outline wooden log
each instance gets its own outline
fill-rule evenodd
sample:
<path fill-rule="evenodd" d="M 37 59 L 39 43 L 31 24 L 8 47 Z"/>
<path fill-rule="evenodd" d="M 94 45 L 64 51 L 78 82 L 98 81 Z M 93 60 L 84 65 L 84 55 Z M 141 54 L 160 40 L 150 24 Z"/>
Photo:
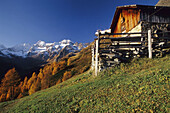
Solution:
<path fill-rule="evenodd" d="M 99 50 L 111 50 L 109 51 L 113 50 L 117 52 L 123 53 L 121 52 L 125 51 L 133 51 L 137 49 L 133 48 L 115 48 L 117 49 L 111 48 L 99 48 Z"/>
<path fill-rule="evenodd" d="M 113 64 L 119 64 L 119 62 L 113 61 L 106 61 L 106 63 Z"/>
<path fill-rule="evenodd" d="M 148 30 L 148 48 L 149 58 L 152 59 L 152 41 L 151 34 L 151 30 Z"/>
<path fill-rule="evenodd" d="M 105 39 L 111 39 L 113 41 L 120 41 L 118 40 L 126 41 L 127 40 L 128 41 L 136 39 L 136 40 L 139 39 L 141 39 L 141 36 L 137 36 L 135 37 L 112 37 L 114 38 L 106 37 L 100 38 L 100 40 Z M 141 41 L 142 40 L 140 40 L 140 41 Z"/>
<path fill-rule="evenodd" d="M 100 56 L 106 56 L 110 58 L 115 58 L 119 56 L 115 54 L 105 53 L 101 53 Z"/>
<path fill-rule="evenodd" d="M 102 34 L 99 36 L 112 35 L 126 35 L 139 34 L 148 34 L 144 32 L 136 32 L 134 33 L 108 33 Z"/>
<path fill-rule="evenodd" d="M 121 55 L 122 53 L 110 50 L 99 50 L 100 55 L 102 53 L 109 53 L 114 54 Z"/>
<path fill-rule="evenodd" d="M 117 48 L 114 50 L 119 51 L 137 51 L 135 50 L 139 48 L 137 48 Z"/>
<path fill-rule="evenodd" d="M 116 49 L 120 49 L 124 48 L 124 49 L 137 48 L 141 48 L 146 47 L 141 45 L 142 44 L 138 45 L 139 44 L 135 45 L 136 44 L 132 45 L 112 45 L 108 48 Z"/>
<path fill-rule="evenodd" d="M 112 58 L 108 57 L 108 58 L 105 57 L 108 55 L 101 55 L 99 56 L 103 59 L 109 59 L 112 60 L 110 59 L 114 60 L 116 58 L 121 60 L 122 61 L 127 61 L 127 59 L 121 56 L 112 56 Z"/>
<path fill-rule="evenodd" d="M 138 41 L 119 41 L 117 42 L 119 45 L 128 44 L 142 44 L 144 42 Z M 112 43 L 112 45 L 116 42 L 107 42 L 105 43 L 100 43 L 100 45 L 106 44 L 107 45 L 111 45 Z"/>
<path fill-rule="evenodd" d="M 120 41 L 122 42 L 118 42 L 118 45 L 131 45 L 138 44 L 138 45 L 143 43 L 141 42 L 124 42 Z"/>
<path fill-rule="evenodd" d="M 110 45 L 111 49 L 112 47 L 115 48 L 136 48 L 137 47 L 138 48 L 143 46 L 140 44 L 119 44 L 117 45 Z"/>
<path fill-rule="evenodd" d="M 116 63 L 120 63 L 119 59 L 118 58 L 112 59 L 104 57 L 102 57 L 100 58 L 106 62 L 107 61 L 114 61 Z M 119 60 L 116 60 L 117 59 Z"/>
<path fill-rule="evenodd" d="M 170 36 L 168 37 L 151 37 L 154 39 L 167 39 L 168 40 L 169 39 L 170 41 Z"/>
<path fill-rule="evenodd" d="M 165 31 L 164 32 L 154 33 L 151 34 L 161 34 L 170 33 L 170 31 Z"/>
<path fill-rule="evenodd" d="M 153 47 L 153 49 L 163 49 L 170 48 L 170 45 L 165 45 L 163 46 Z"/>

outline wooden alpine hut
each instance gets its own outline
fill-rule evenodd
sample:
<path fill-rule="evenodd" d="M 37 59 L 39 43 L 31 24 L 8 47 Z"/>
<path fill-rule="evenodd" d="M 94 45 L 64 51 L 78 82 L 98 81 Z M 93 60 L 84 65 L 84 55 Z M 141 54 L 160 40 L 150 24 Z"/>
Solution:
<path fill-rule="evenodd" d="M 94 34 L 98 37 L 95 39 L 95 43 L 92 49 L 92 68 L 95 69 L 95 73 L 97 76 L 98 71 L 100 71 L 105 68 L 114 66 L 122 62 L 125 62 L 135 57 L 140 57 L 147 56 L 150 58 L 157 56 L 161 56 L 169 52 L 170 44 L 170 7 L 166 6 L 158 6 L 136 5 L 124 5 L 126 6 L 121 6 L 117 7 L 111 24 L 110 29 L 101 31 L 102 30 L 99 30 Z"/>

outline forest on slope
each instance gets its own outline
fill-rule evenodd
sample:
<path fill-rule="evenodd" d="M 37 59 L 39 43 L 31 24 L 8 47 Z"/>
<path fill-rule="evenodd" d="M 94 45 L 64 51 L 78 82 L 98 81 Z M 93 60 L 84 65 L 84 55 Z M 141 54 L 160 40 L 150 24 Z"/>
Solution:
<path fill-rule="evenodd" d="M 91 62 L 91 46 L 88 46 L 80 51 L 79 53 L 71 53 L 66 56 L 62 58 L 57 62 L 55 61 L 47 64 L 42 68 L 40 69 L 38 73 L 34 71 L 32 75 L 29 79 L 26 75 L 25 77 L 22 81 L 22 79 L 18 72 L 17 72 L 15 68 L 10 69 L 5 75 L 3 79 L 1 80 L 0 89 L 0 102 L 2 102 L 12 100 L 18 98 L 24 97 L 25 96 L 30 95 L 40 90 L 42 90 L 50 87 L 60 83 L 74 76 L 82 73 L 86 71 L 90 68 Z"/>

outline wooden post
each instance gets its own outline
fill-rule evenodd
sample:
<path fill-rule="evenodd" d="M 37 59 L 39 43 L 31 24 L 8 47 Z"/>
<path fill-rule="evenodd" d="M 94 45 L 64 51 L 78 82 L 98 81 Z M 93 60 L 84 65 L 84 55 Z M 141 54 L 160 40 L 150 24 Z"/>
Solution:
<path fill-rule="evenodd" d="M 149 58 L 152 59 L 152 41 L 151 34 L 151 30 L 148 30 L 148 46 Z"/>
<path fill-rule="evenodd" d="M 99 75 L 98 74 L 98 50 L 99 44 L 99 40 L 97 38 L 96 43 L 96 52 L 95 65 L 95 76 Z"/>
<path fill-rule="evenodd" d="M 95 52 L 94 54 L 95 50 L 94 52 L 94 46 L 92 46 L 92 70 L 94 70 L 95 63 L 94 62 L 94 56 Z"/>
<path fill-rule="evenodd" d="M 99 55 L 98 51 L 99 53 L 99 49 L 100 35 L 100 30 L 98 30 L 98 39 L 96 41 L 96 51 L 94 52 L 96 52 L 95 65 L 95 76 L 99 75 L 98 74 L 98 70 L 100 70 L 98 68 L 98 63 L 99 65 L 98 61 L 99 63 L 98 55 Z"/>

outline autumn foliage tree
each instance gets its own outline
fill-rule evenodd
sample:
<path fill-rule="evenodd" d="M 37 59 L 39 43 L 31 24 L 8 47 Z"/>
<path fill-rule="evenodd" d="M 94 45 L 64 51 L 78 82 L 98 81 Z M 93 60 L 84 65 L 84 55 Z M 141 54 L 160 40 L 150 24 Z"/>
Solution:
<path fill-rule="evenodd" d="M 18 96 L 20 91 L 19 92 L 18 85 L 19 85 L 21 80 L 19 75 L 16 71 L 14 67 L 13 69 L 10 69 L 5 75 L 1 82 L 0 92 L 1 98 L 0 96 L 0 101 L 11 100 L 17 97 Z"/>
<path fill-rule="evenodd" d="M 72 71 L 66 71 L 63 76 L 62 81 L 64 81 L 72 77 L 71 72 Z"/>

